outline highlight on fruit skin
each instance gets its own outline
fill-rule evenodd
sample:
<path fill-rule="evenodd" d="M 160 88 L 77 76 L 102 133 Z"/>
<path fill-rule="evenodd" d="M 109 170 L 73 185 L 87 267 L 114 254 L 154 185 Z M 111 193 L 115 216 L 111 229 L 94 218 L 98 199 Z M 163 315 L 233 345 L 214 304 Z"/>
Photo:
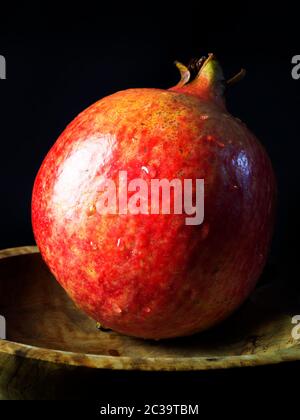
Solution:
<path fill-rule="evenodd" d="M 266 261 L 273 228 L 276 186 L 271 163 L 263 147 L 246 126 L 227 112 L 224 95 L 225 88 L 241 78 L 244 70 L 226 83 L 221 67 L 213 54 L 199 60 L 194 60 L 187 66 L 177 63 L 181 76 L 177 85 L 168 89 L 139 88 L 124 90 L 103 98 L 80 113 L 65 129 L 47 155 L 36 177 L 32 199 L 32 223 L 37 244 L 45 261 L 55 277 L 78 307 L 104 327 L 126 335 L 152 339 L 159 339 L 190 335 L 207 329 L 221 322 L 242 304 L 254 288 Z M 149 187 L 152 179 L 169 180 L 204 179 L 204 222 L 190 227 L 185 224 L 186 214 L 129 214 L 103 214 L 96 210 L 103 193 L 99 185 L 100 180 L 111 179 L 119 189 L 119 171 L 126 171 L 129 180 L 142 179 Z M 130 191 L 130 198 L 137 191 Z"/>

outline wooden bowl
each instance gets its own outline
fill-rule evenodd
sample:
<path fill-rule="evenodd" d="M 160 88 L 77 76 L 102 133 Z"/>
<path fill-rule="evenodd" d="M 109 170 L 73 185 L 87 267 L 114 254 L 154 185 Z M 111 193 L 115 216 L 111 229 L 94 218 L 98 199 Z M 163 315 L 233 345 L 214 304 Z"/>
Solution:
<path fill-rule="evenodd" d="M 291 322 L 292 316 L 296 315 L 299 304 L 294 293 L 285 289 L 280 282 L 265 283 L 258 287 L 242 308 L 228 320 L 212 330 L 190 337 L 161 341 L 148 341 L 126 337 L 110 331 L 99 331 L 96 327 L 96 323 L 78 310 L 52 276 L 42 259 L 36 247 L 23 247 L 0 251 L 0 314 L 6 318 L 7 340 L 0 340 L 0 395 L 4 398 L 29 398 L 45 390 L 45 377 L 50 384 L 64 384 L 67 377 L 70 381 L 79 380 L 83 373 L 87 379 L 91 375 L 108 370 L 138 370 L 167 371 L 219 369 L 270 364 L 300 359 L 300 349 L 297 342 L 292 337 L 291 333 L 294 326 Z M 53 389 L 48 389 L 45 395 L 53 395 Z"/>

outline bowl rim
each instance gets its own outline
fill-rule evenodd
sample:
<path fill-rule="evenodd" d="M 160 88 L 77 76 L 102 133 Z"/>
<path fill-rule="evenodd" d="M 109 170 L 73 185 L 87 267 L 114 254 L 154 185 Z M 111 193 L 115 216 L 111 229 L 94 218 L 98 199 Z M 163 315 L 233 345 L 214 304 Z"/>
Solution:
<path fill-rule="evenodd" d="M 219 369 L 245 367 L 273 364 L 284 362 L 296 361 L 300 359 L 300 346 L 296 345 L 288 348 L 280 349 L 267 353 L 261 353 L 245 355 L 204 356 L 194 357 L 135 357 L 123 356 L 101 355 L 72 352 L 28 345 L 13 341 L 0 339 L 0 355 L 7 355 L 57 364 L 98 369 L 127 370 L 158 371 L 196 371 L 212 369 Z M 39 253 L 38 246 L 23 246 L 0 250 L 0 260 L 3 259 L 23 255 Z"/>

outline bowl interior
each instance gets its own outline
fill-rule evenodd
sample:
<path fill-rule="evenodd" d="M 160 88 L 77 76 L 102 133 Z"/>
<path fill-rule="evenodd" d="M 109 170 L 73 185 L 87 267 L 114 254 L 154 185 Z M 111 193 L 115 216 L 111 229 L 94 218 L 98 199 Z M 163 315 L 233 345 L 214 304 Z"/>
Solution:
<path fill-rule="evenodd" d="M 287 348 L 296 344 L 291 335 L 292 326 L 291 318 L 295 313 L 295 302 L 280 283 L 268 282 L 258 287 L 245 304 L 228 320 L 210 331 L 190 337 L 155 342 L 132 338 L 120 335 L 111 331 L 99 331 L 96 327 L 96 323 L 76 308 L 64 291 L 55 280 L 38 253 L 12 256 L 0 260 L 0 315 L 5 316 L 7 325 L 7 340 L 44 348 L 89 354 L 136 357 L 208 357 L 241 355 L 272 351 Z"/>

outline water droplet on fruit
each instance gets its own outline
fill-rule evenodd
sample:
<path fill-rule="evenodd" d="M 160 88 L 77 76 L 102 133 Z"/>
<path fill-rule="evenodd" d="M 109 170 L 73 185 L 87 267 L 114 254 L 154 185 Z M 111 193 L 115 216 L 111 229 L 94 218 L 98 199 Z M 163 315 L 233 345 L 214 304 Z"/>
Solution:
<path fill-rule="evenodd" d="M 120 314 L 122 313 L 122 309 L 116 304 L 114 304 L 113 309 L 115 313 Z"/>
<path fill-rule="evenodd" d="M 92 241 L 91 240 L 90 245 L 93 251 L 94 249 L 95 251 L 98 250 L 98 245 Z"/>
<path fill-rule="evenodd" d="M 93 204 L 88 208 L 87 213 L 88 217 L 90 217 L 94 215 L 96 211 L 96 206 Z"/>
<path fill-rule="evenodd" d="M 233 185 L 234 190 L 235 189 L 238 189 L 239 188 L 238 185 Z"/>
<path fill-rule="evenodd" d="M 152 178 L 154 178 L 156 176 L 157 172 L 156 168 L 153 166 L 142 166 L 141 168 L 144 173 L 148 175 Z"/>
<path fill-rule="evenodd" d="M 209 118 L 208 115 L 201 115 L 200 118 L 202 120 L 207 120 Z"/>
<path fill-rule="evenodd" d="M 145 307 L 144 310 L 145 313 L 150 313 L 151 312 L 151 308 L 149 307 Z"/>
<path fill-rule="evenodd" d="M 117 242 L 116 246 L 117 244 L 117 248 L 121 251 L 124 251 L 125 249 L 125 244 L 122 238 L 118 238 Z"/>
<path fill-rule="evenodd" d="M 143 166 L 141 167 L 142 171 L 143 171 L 147 174 L 149 174 L 149 169 L 145 166 Z"/>

